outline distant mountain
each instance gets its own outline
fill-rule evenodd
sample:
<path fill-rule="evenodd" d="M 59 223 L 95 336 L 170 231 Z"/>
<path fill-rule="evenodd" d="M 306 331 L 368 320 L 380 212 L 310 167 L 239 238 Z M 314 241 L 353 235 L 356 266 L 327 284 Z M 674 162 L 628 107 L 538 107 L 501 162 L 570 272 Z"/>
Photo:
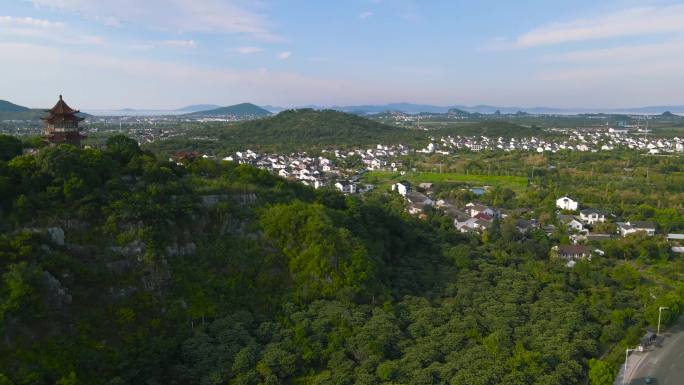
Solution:
<path fill-rule="evenodd" d="M 176 109 L 175 111 L 182 112 L 186 112 L 190 113 L 195 112 L 205 111 L 217 109 L 222 107 L 220 105 L 210 104 L 198 104 L 196 105 L 191 105 Z"/>
<path fill-rule="evenodd" d="M 278 113 L 288 109 L 288 108 L 270 105 L 265 105 L 260 107 L 267 110 L 271 112 L 272 113 Z"/>
<path fill-rule="evenodd" d="M 4 100 L 0 100 L 0 112 L 22 112 L 29 111 L 30 109 Z"/>
<path fill-rule="evenodd" d="M 560 114 L 564 115 L 588 113 L 652 114 L 660 114 L 666 111 L 670 111 L 675 114 L 680 114 L 684 113 L 684 105 L 660 106 L 654 106 L 631 108 L 566 108 L 539 106 L 533 107 L 481 105 L 468 106 L 464 105 L 442 106 L 421 104 L 403 103 L 389 103 L 391 104 L 370 105 L 332 106 L 333 107 L 315 106 L 306 106 L 303 108 L 324 109 L 331 109 L 361 115 L 369 115 L 380 114 L 390 111 L 396 111 L 409 114 L 430 113 L 447 113 L 451 110 L 454 111 L 458 110 L 462 113 L 495 114 L 498 110 L 500 114 L 517 114 L 521 113 L 536 114 Z M 272 106 L 266 106 L 266 108 L 274 112 L 281 110 L 283 108 Z"/>
<path fill-rule="evenodd" d="M 250 103 L 243 103 L 240 104 L 203 111 L 201 111 L 185 114 L 185 116 L 227 116 L 250 117 L 263 117 L 270 116 L 272 112 Z"/>
<path fill-rule="evenodd" d="M 669 105 L 667 106 L 650 106 L 634 108 L 628 108 L 616 109 L 616 112 L 631 113 L 637 114 L 641 113 L 646 114 L 660 114 L 664 112 L 677 113 L 684 113 L 684 105 Z"/>
<path fill-rule="evenodd" d="M 345 112 L 360 114 L 366 114 L 381 113 L 387 111 L 398 111 L 411 114 L 424 113 L 446 113 L 451 107 L 446 107 L 430 105 L 415 104 L 402 102 L 403 103 L 395 103 L 380 105 L 368 105 L 346 106 L 335 106 L 330 108 Z"/>

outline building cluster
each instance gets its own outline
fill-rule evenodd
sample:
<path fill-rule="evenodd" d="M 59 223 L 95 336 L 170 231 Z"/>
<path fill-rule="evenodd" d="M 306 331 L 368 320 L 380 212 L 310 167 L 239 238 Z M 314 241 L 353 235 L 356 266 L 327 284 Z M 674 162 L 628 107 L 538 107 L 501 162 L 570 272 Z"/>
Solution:
<path fill-rule="evenodd" d="M 591 208 L 586 208 L 579 210 L 580 205 L 578 200 L 568 196 L 564 196 L 556 199 L 556 207 L 566 212 L 575 212 L 571 214 L 558 214 L 559 222 L 565 226 L 572 234 L 572 238 L 576 243 L 583 240 L 593 240 L 608 239 L 617 235 L 624 237 L 641 232 L 649 236 L 654 236 L 656 232 L 656 223 L 649 221 L 629 221 L 625 222 L 617 221 L 613 221 L 615 216 L 602 210 Z M 600 234 L 591 232 L 595 225 L 609 222 L 614 222 L 615 226 L 615 234 Z"/>
<path fill-rule="evenodd" d="M 403 145 L 378 145 L 374 148 L 345 151 L 335 149 L 323 150 L 320 156 L 311 156 L 304 152 L 287 155 L 279 154 L 259 154 L 251 150 L 239 151 L 222 159 L 228 161 L 252 165 L 258 168 L 265 169 L 286 179 L 297 180 L 304 184 L 318 189 L 324 186 L 332 186 L 346 194 L 362 193 L 371 190 L 374 186 L 358 183 L 361 176 L 368 170 L 390 170 L 399 171 L 404 167 L 400 162 L 390 160 L 397 157 L 409 154 L 409 148 Z M 350 163 L 355 167 L 349 168 Z"/>
<path fill-rule="evenodd" d="M 433 138 L 426 148 L 418 151 L 425 153 L 437 153 L 447 155 L 460 150 L 468 150 L 473 152 L 488 151 L 525 151 L 542 153 L 546 152 L 571 151 L 590 152 L 609 151 L 617 149 L 629 149 L 646 152 L 651 154 L 678 153 L 684 152 L 684 138 L 675 137 L 671 139 L 649 137 L 648 133 L 630 132 L 623 129 L 604 128 L 606 129 L 587 129 L 557 130 L 557 134 L 563 134 L 564 139 L 549 139 L 540 137 L 506 138 L 501 137 L 495 138 L 484 136 L 448 136 L 437 139 Z"/>
<path fill-rule="evenodd" d="M 604 254 L 601 250 L 591 248 L 586 244 L 592 241 L 602 241 L 642 233 L 650 237 L 656 235 L 657 223 L 650 221 L 614 221 L 614 216 L 601 210 L 590 208 L 580 209 L 580 202 L 566 195 L 556 200 L 556 206 L 559 210 L 556 225 L 543 225 L 536 219 L 521 219 L 521 210 L 511 210 L 489 206 L 476 202 L 471 202 L 462 207 L 456 207 L 453 203 L 443 199 L 432 198 L 432 183 L 422 183 L 415 188 L 407 180 L 392 184 L 392 190 L 402 196 L 407 201 L 407 210 L 410 214 L 425 217 L 427 207 L 441 212 L 452 219 L 455 229 L 461 233 L 480 234 L 491 228 L 496 220 L 503 220 L 509 217 L 515 218 L 515 227 L 522 235 L 531 231 L 540 231 L 550 237 L 559 230 L 569 234 L 572 244 L 555 246 L 552 251 L 555 256 L 568 260 L 568 265 L 573 266 L 576 260 Z M 668 234 L 667 237 L 672 245 L 672 251 L 676 253 L 684 253 L 684 234 Z M 594 232 L 599 223 L 613 223 L 615 231 L 611 232 Z M 567 212 L 574 212 L 571 214 L 563 214 Z M 613 227 L 608 225 L 603 229 Z"/>

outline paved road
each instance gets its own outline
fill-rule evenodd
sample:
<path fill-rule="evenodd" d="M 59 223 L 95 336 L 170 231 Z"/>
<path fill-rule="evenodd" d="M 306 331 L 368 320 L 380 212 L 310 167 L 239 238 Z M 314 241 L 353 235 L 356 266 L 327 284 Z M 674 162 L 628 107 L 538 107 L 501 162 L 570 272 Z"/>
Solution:
<path fill-rule="evenodd" d="M 654 377 L 656 385 L 684 385 L 684 318 L 682 318 L 677 326 L 669 328 L 666 333 L 662 333 L 655 346 L 648 349 L 648 352 L 642 353 L 643 357 L 635 363 L 636 367 L 628 368 L 628 379 L 631 379 L 629 385 L 640 385 L 645 384 L 645 378 L 648 376 Z"/>

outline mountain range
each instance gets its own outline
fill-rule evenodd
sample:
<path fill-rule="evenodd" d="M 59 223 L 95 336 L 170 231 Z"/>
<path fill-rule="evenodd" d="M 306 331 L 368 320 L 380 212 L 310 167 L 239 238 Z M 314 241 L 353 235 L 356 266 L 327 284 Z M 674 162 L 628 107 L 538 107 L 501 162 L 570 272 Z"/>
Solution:
<path fill-rule="evenodd" d="M 446 113 L 450 111 L 462 111 L 468 113 L 491 114 L 498 112 L 502 114 L 514 114 L 520 112 L 532 114 L 557 114 L 566 115 L 590 113 L 639 114 L 661 114 L 667 111 L 677 114 L 684 114 L 684 105 L 662 105 L 628 108 L 587 108 L 527 107 L 480 105 L 469 106 L 461 105 L 443 106 L 402 102 L 395 103 L 372 105 L 327 106 L 319 105 L 306 105 L 293 107 L 297 109 L 306 108 L 321 110 L 329 109 L 361 115 L 369 115 L 392 111 L 411 114 L 424 113 Z M 143 116 L 166 115 L 203 116 L 222 116 L 263 117 L 294 108 L 265 105 L 261 107 L 251 103 L 242 103 L 235 105 L 224 107 L 214 104 L 202 104 L 190 105 L 172 110 L 148 110 L 127 108 L 118 110 L 88 110 L 92 115 L 107 116 L 129 116 L 138 115 Z M 44 113 L 44 109 L 34 109 L 18 105 L 8 101 L 0 100 L 0 120 L 36 120 Z"/>
<path fill-rule="evenodd" d="M 503 114 L 514 114 L 518 112 L 524 112 L 532 114 L 566 114 L 597 113 L 642 114 L 660 114 L 667 111 L 680 114 L 684 113 L 684 105 L 670 105 L 652 106 L 629 108 L 585 108 L 581 107 L 575 108 L 543 107 L 545 106 L 533 107 L 525 107 L 482 105 L 469 106 L 463 105 L 444 106 L 421 104 L 417 104 L 402 102 L 377 105 L 366 105 L 332 106 L 328 107 L 324 106 L 308 105 L 296 108 L 330 109 L 357 114 L 375 114 L 390 111 L 395 111 L 412 114 L 423 113 L 446 113 L 450 110 L 459 110 L 471 113 L 490 114 L 496 113 L 497 111 Z M 272 112 L 276 113 L 286 109 L 282 107 L 268 105 L 263 107 Z"/>

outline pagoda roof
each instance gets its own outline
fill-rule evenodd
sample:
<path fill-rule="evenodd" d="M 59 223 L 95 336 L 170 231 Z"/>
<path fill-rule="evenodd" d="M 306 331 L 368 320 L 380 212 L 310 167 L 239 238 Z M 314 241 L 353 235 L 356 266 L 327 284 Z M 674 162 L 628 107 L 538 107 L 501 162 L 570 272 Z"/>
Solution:
<path fill-rule="evenodd" d="M 68 106 L 63 99 L 62 95 L 59 95 L 59 100 L 52 109 L 45 111 L 49 112 L 49 116 L 42 119 L 47 121 L 53 120 L 57 117 L 70 117 L 80 112 L 79 110 L 75 110 Z M 78 120 L 83 120 L 82 118 L 78 118 Z M 70 119 L 63 119 L 66 120 L 72 120 Z"/>

